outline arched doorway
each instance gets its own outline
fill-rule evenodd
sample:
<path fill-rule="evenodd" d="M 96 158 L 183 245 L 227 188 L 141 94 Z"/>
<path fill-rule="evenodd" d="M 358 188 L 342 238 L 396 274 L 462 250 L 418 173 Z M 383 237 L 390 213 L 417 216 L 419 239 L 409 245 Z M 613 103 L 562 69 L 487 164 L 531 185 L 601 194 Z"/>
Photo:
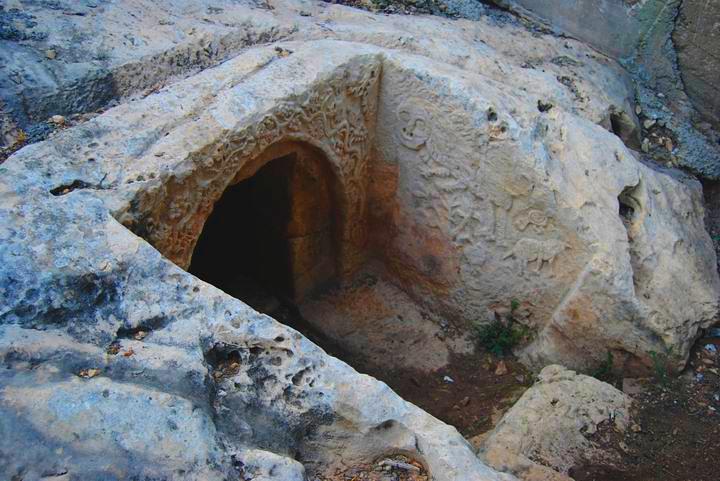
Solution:
<path fill-rule="evenodd" d="M 199 277 L 257 308 L 263 297 L 269 294 L 280 299 L 298 301 L 335 281 L 339 270 L 339 244 L 338 240 L 339 218 L 335 194 L 337 190 L 335 177 L 324 155 L 320 150 L 303 143 L 289 142 L 271 147 L 265 154 L 245 167 L 216 203 L 205 225 L 194 250 L 189 271 Z"/>

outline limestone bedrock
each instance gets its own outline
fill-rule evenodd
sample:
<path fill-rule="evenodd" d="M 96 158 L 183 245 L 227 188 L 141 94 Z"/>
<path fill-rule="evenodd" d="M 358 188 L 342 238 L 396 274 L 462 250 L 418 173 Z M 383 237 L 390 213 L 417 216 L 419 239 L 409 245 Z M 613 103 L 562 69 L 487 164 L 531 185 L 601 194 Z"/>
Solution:
<path fill-rule="evenodd" d="M 482 445 L 480 450 L 481 456 L 489 464 L 499 470 L 512 473 L 526 481 L 569 481 L 568 472 L 574 465 L 607 457 L 608 453 L 585 436 L 594 434 L 601 423 L 609 423 L 616 431 L 623 432 L 630 423 L 630 398 L 612 386 L 589 376 L 578 374 L 557 365 L 550 365 L 543 369 L 536 384 L 528 390 L 504 416 Z"/>
<path fill-rule="evenodd" d="M 534 339 L 518 353 L 530 365 L 560 362 L 575 368 L 590 367 L 612 353 L 631 370 L 650 364 L 649 351 L 672 352 L 679 367 L 698 331 L 716 315 L 719 283 L 711 241 L 704 228 L 700 183 L 678 172 L 642 165 L 618 137 L 604 128 L 612 111 L 632 115 L 623 78 L 613 64 L 574 41 L 533 35 L 514 24 L 380 16 L 338 6 L 288 2 L 274 4 L 280 21 L 292 24 L 294 41 L 249 48 L 231 59 L 20 150 L 0 167 L 0 354 L 7 369 L 0 371 L 0 462 L 4 477 L 68 476 L 72 479 L 226 479 L 248 474 L 263 479 L 297 479 L 400 451 L 422 461 L 436 481 L 515 479 L 485 466 L 458 432 L 401 399 L 386 386 L 331 357 L 296 332 L 185 272 L 207 216 L 226 188 L 260 169 L 269 149 L 302 142 L 321 152 L 336 180 L 338 279 L 348 278 L 371 256 L 381 257 L 401 288 L 462 327 L 486 317 L 488 311 L 519 301 Z M 551 60 L 572 54 L 574 62 Z M 525 68 L 528 61 L 547 69 Z"/>

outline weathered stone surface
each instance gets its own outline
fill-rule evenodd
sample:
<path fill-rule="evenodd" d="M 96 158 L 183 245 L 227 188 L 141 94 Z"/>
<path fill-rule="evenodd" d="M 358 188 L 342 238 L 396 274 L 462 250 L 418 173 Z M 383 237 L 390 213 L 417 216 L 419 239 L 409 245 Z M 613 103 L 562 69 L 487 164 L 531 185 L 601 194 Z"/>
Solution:
<path fill-rule="evenodd" d="M 349 220 L 341 229 L 341 272 L 352 273 L 363 261 L 367 235 L 365 173 L 372 163 L 368 157 L 375 137 L 379 164 L 401 173 L 395 203 L 384 206 L 395 217 L 384 239 L 387 262 L 394 267 L 402 284 L 441 311 L 468 322 L 516 298 L 530 307 L 530 325 L 538 335 L 524 355 L 532 363 L 556 361 L 582 367 L 604 358 L 606 349 L 627 354 L 629 361 L 648 362 L 647 352 L 673 347 L 681 363 L 698 328 L 709 322 L 715 311 L 718 281 L 712 265 L 693 260 L 713 256 L 702 222 L 703 214 L 699 184 L 672 172 L 662 173 L 640 164 L 615 136 L 558 106 L 546 112 L 537 110 L 535 96 L 496 84 L 490 79 L 427 59 L 351 44 L 334 44 L 359 58 L 375 58 L 374 65 L 360 72 L 354 89 L 368 98 L 323 120 L 343 124 L 342 116 L 360 130 L 350 138 L 328 140 L 323 148 L 339 179 L 342 217 Z M 329 123 L 321 130 L 301 118 L 318 114 L 285 112 L 264 114 L 268 119 L 247 128 L 238 123 L 247 106 L 258 112 L 288 105 L 283 96 L 296 95 L 299 76 L 295 84 L 264 80 L 282 78 L 302 65 L 308 74 L 331 65 L 333 61 L 312 59 L 312 48 L 299 43 L 283 46 L 294 54 L 278 58 L 275 48 L 259 49 L 138 103 L 123 106 L 48 143 L 28 148 L 17 160 L 46 158 L 42 183 L 50 190 L 79 184 L 97 189 L 116 217 L 181 266 L 187 266 L 192 249 L 212 205 L 232 179 L 251 175 L 259 167 L 251 161 L 269 146 L 286 138 L 309 139 L 341 133 Z M 694 301 L 688 307 L 667 294 L 680 280 L 693 288 Z M 202 93 L 267 64 L 244 82 L 216 92 L 209 103 Z M 304 103 L 308 105 L 339 94 L 320 83 Z M 620 196 L 634 213 L 624 221 L 618 214 Z M 186 108 L 197 113 L 195 119 L 184 116 Z M 141 132 L 134 131 L 138 121 L 147 127 Z M 344 105 L 343 93 L 333 105 Z M 584 115 L 600 114 L 599 106 Z M 383 70 L 381 85 L 374 80 L 378 75 Z"/>
<path fill-rule="evenodd" d="M 52 2 L 11 0 L 3 3 L 0 13 L 0 26 L 5 34 L 0 39 L 0 62 L 4 67 L 0 80 L 0 100 L 6 104 L 2 115 L 12 118 L 18 126 L 33 132 L 52 115 L 90 112 L 107 106 L 112 100 L 158 88 L 171 78 L 186 75 L 217 64 L 249 46 L 280 39 L 293 31 L 291 22 L 280 24 L 266 9 L 252 8 L 230 0 L 194 3 L 182 2 L 146 2 L 133 0 L 120 2 L 81 2 L 66 0 Z"/>
<path fill-rule="evenodd" d="M 133 477 L 161 477 L 177 479 L 233 478 L 239 470 L 277 474 L 267 479 L 288 479 L 284 473 L 301 469 L 286 456 L 300 456 L 307 464 L 371 459 L 395 448 L 413 452 L 434 470 L 438 479 L 501 479 L 480 464 L 455 429 L 445 426 L 396 396 L 384 385 L 325 355 L 301 336 L 179 270 L 112 219 L 98 202 L 84 192 L 58 198 L 40 198 L 33 208 L 3 186 L 3 329 L 0 355 L 4 365 L 0 390 L 3 478 L 21 473 L 26 477 L 68 473 L 71 479 L 127 479 Z M 16 243 L 42 218 L 46 240 L 39 244 Z M 227 365 L 223 354 L 236 352 L 240 366 Z M 256 449 L 277 453 L 263 455 L 278 460 L 261 461 Z M 16 215 L 23 215 L 25 228 L 9 221 Z M 35 276 L 23 275 L 26 268 L 38 269 Z M 135 333 L 141 330 L 147 333 L 140 341 Z M 271 461 L 283 469 L 270 469 Z"/>
<path fill-rule="evenodd" d="M 699 183 L 676 172 L 655 170 L 637 161 L 616 137 L 558 108 L 543 114 L 521 96 L 468 77 L 459 78 L 420 59 L 412 59 L 401 68 L 392 56 L 383 69 L 378 126 L 394 126 L 379 129 L 378 142 L 384 160 L 400 169 L 396 218 L 398 234 L 387 248 L 388 261 L 410 289 L 436 292 L 430 302 L 462 319 L 480 319 L 488 308 L 508 307 L 514 297 L 530 311 L 529 324 L 538 336 L 523 353 L 527 360 L 541 365 L 551 360 L 585 368 L 596 353 L 620 348 L 629 368 L 648 361 L 647 352 L 672 346 L 682 365 L 698 326 L 708 324 L 716 309 L 718 282 L 713 266 L 700 263 L 691 275 L 687 269 L 693 260 L 714 257 L 702 221 L 704 214 Z M 684 284 L 703 277 L 694 292 L 702 296 L 692 305 L 666 296 L 680 278 Z"/>
<path fill-rule="evenodd" d="M 677 50 L 679 66 L 685 88 L 689 96 L 697 110 L 714 121 L 716 125 L 720 125 L 720 63 L 720 57 L 717 53 L 720 49 L 720 5 L 716 2 L 697 2 L 688 1 L 680 3 L 679 14 L 673 34 L 673 40 Z"/>
<path fill-rule="evenodd" d="M 621 140 L 604 128 L 612 112 L 631 112 L 625 81 L 612 64 L 575 41 L 533 35 L 518 25 L 422 18 L 412 22 L 336 6 L 284 3 L 274 9 L 291 21 L 294 41 L 253 48 L 234 58 L 19 151 L 0 167 L 0 318 L 3 362 L 10 367 L 0 373 L 4 459 L 19 449 L 25 456 L 4 465 L 7 477 L 31 470 L 86 479 L 125 479 L 133 477 L 230 478 L 246 469 L 278 480 L 322 472 L 340 463 L 364 463 L 398 450 L 420 459 L 437 481 L 504 479 L 478 461 L 460 434 L 394 395 L 387 387 L 327 355 L 297 333 L 183 271 L 212 208 L 228 186 L 254 175 L 271 157 L 267 153 L 300 143 L 317 150 L 334 177 L 333 206 L 338 210 L 336 276 L 342 282 L 374 255 L 392 269 L 397 285 L 462 327 L 518 299 L 536 337 L 520 354 L 533 365 L 558 360 L 577 367 L 591 366 L 612 351 L 629 369 L 648 362 L 648 352 L 672 349 L 681 365 L 698 328 L 707 325 L 716 313 L 719 285 L 711 243 L 704 229 L 700 185 L 676 172 L 655 170 L 637 161 Z M 122 453 L 123 460 L 97 461 L 97 452 Z M 113 431 L 121 406 L 128 420 L 121 431 Z M 128 432 L 145 418 L 148 426 L 140 433 Z M 159 436 L 173 452 L 165 455 Z"/>
<path fill-rule="evenodd" d="M 581 95 L 586 89 L 586 83 L 600 83 L 583 97 L 588 105 L 578 105 L 584 111 L 597 101 L 602 105 L 607 96 L 623 92 L 616 79 L 593 67 L 595 60 L 582 58 L 585 65 L 561 69 L 549 61 L 569 51 L 551 37 L 534 40 L 537 49 L 530 53 L 523 44 L 533 36 L 510 18 L 499 24 L 496 20 L 472 14 L 473 8 L 451 8 L 477 19 L 480 23 L 465 21 L 454 22 L 416 17 L 409 23 L 402 17 L 375 16 L 369 25 L 367 13 L 322 3 L 312 4 L 279 1 L 266 5 L 225 0 L 189 4 L 174 1 L 144 2 L 133 0 L 116 3 L 83 4 L 66 0 L 55 2 L 55 8 L 49 8 L 44 2 L 12 0 L 6 4 L 0 21 L 15 33 L 0 39 L 0 63 L 7 67 L 0 72 L 0 101 L 5 103 L 2 113 L 3 123 L 12 123 L 28 131 L 31 138 L 45 136 L 50 127 L 44 122 L 55 114 L 67 115 L 92 111 L 109 106 L 112 101 L 157 90 L 171 80 L 217 64 L 251 46 L 284 39 L 341 38 L 409 49 L 491 74 L 499 80 L 515 75 L 506 68 L 518 69 L 526 60 L 544 80 L 532 83 L 544 86 L 554 71 L 595 70 L 599 78 L 583 75 L 578 79 Z M 569 49 L 579 49 L 581 58 L 593 51 L 571 40 Z M 18 130 L 2 127 L 9 132 L 5 144 L 10 144 Z M 50 47 L 57 52 L 56 58 L 48 59 L 45 53 Z M 454 36 L 448 44 L 446 35 L 438 34 L 438 29 Z M 614 100 L 619 108 L 624 108 L 625 98 Z M 503 40 L 515 36 L 510 44 Z"/>
<path fill-rule="evenodd" d="M 718 125 L 718 59 L 716 54 L 718 43 L 717 20 L 720 9 L 715 2 L 668 0 L 567 0 L 552 1 L 538 0 L 495 0 L 496 3 L 556 31 L 585 41 L 600 51 L 622 61 L 634 79 L 638 104 L 646 118 L 660 122 L 672 134 L 673 143 L 670 148 L 666 142 L 659 142 L 660 148 L 654 150 L 650 144 L 643 151 L 659 163 L 682 166 L 703 177 L 713 179 L 720 177 L 720 157 Z M 653 134 L 652 130 L 645 129 L 644 135 Z M 641 146 L 627 144 L 639 151 Z"/>
<path fill-rule="evenodd" d="M 302 469 L 287 457 L 301 459 L 307 471 L 320 472 L 339 463 L 365 463 L 388 452 L 404 451 L 426 464 L 436 479 L 503 479 L 479 462 L 468 445 L 454 429 L 444 425 L 398 397 L 383 384 L 358 374 L 342 362 L 329 357 L 303 337 L 175 267 L 154 249 L 116 222 L 107 206 L 119 207 L 116 216 L 132 220 L 134 213 L 147 220 L 133 226 L 163 244 L 161 224 L 133 209 L 133 198 L 142 193 L 147 200 L 172 194 L 161 212 L 192 216 L 192 199 L 203 200 L 202 190 L 187 198 L 199 179 L 190 175 L 168 192 L 169 179 L 183 179 L 182 170 L 158 168 L 186 155 L 169 147 L 177 141 L 183 148 L 207 152 L 204 141 L 244 133 L 247 127 L 265 128 L 255 115 L 296 103 L 303 90 L 348 97 L 337 105 L 354 107 L 361 120 L 372 120 L 376 91 L 371 80 L 379 75 L 378 52 L 367 47 L 335 48 L 342 44 L 318 44 L 288 57 L 288 61 L 273 62 L 249 80 L 204 94 L 213 81 L 222 81 L 223 73 L 242 76 L 242 66 L 251 67 L 277 55 L 272 46 L 207 74 L 207 78 L 146 100 L 159 108 L 149 116 L 142 137 L 153 133 L 152 114 L 163 120 L 170 134 L 156 137 L 164 145 L 144 146 L 127 137 L 136 114 L 141 117 L 151 111 L 135 111 L 130 104 L 61 135 L 74 149 L 50 142 L 32 145 L 25 152 L 60 149 L 63 166 L 49 176 L 61 176 L 45 185 L 43 169 L 10 159 L 2 168 L 2 313 L 3 327 L 12 331 L 0 336 L 7 343 L 2 356 L 3 455 L 8 460 L 16 450 L 24 453 L 2 467 L 4 478 L 18 473 L 68 473 L 77 479 L 126 479 L 131 477 L 228 478 L 247 469 L 269 479 L 301 477 Z M 172 128 L 179 121 L 171 113 L 174 99 L 188 94 L 203 97 L 199 118 L 189 117 L 188 130 Z M 87 174 L 98 165 L 135 180 L 99 179 L 91 186 Z M 237 171 L 237 163 L 216 164 L 220 192 L 231 179 L 226 169 Z M 117 148 L 143 152 L 154 162 L 144 165 L 120 153 Z M 248 142 L 274 142 L 271 131 L 245 137 Z M 350 144 L 335 144 L 342 154 L 357 152 L 352 134 Z M 276 454 L 278 462 L 259 459 L 257 449 Z M 199 166 L 213 173 L 212 164 L 186 163 L 190 174 Z M 126 139 L 121 144 L 105 144 L 104 134 Z M 123 461 L 97 457 L 93 453 L 117 453 Z M 36 226 L 43 225 L 39 238 L 27 242 Z M 178 113 L 191 106 L 190 101 L 174 104 Z M 68 187 L 46 188 L 58 180 Z M 341 157 L 361 163 L 366 157 Z M 154 204 L 148 201 L 137 206 L 144 210 Z M 363 129 L 362 123 L 352 123 L 353 129 Z M 348 187 L 347 195 L 362 195 Z M 332 116 L 331 107 L 319 112 Z M 187 205 L 186 213 L 175 209 Z"/>
<path fill-rule="evenodd" d="M 606 54 L 616 58 L 632 57 L 643 32 L 636 12 L 639 2 L 634 0 L 500 0 L 494 0 L 497 4 L 510 8 L 541 22 L 584 41 Z"/>
<path fill-rule="evenodd" d="M 552 365 L 543 369 L 536 384 L 527 391 L 505 415 L 481 447 L 481 457 L 489 464 L 499 470 L 512 473 L 525 481 L 569 481 L 568 470 L 576 464 L 599 458 L 605 454 L 584 436 L 595 433 L 600 423 L 609 422 L 619 431 L 624 431 L 630 422 L 630 399 L 617 389 L 592 377 L 581 375 L 556 365 Z"/>

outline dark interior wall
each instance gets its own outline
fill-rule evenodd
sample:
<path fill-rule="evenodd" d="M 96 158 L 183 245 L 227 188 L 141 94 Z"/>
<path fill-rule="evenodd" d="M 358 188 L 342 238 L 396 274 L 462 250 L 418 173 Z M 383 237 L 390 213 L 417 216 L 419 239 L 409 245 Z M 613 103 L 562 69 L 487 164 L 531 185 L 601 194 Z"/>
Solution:
<path fill-rule="evenodd" d="M 322 154 L 312 149 L 304 149 L 269 161 L 251 177 L 229 187 L 217 203 L 206 223 L 194 251 L 189 272 L 239 298 L 248 283 L 256 283 L 268 291 L 282 297 L 298 299 L 332 281 L 337 270 L 336 214 L 333 204 L 332 175 Z"/>
<path fill-rule="evenodd" d="M 290 206 L 289 177 L 281 171 L 289 169 L 293 159 L 285 157 L 270 163 L 253 177 L 228 188 L 214 207 L 195 248 L 189 270 L 197 276 L 227 291 L 232 289 L 231 285 L 243 277 L 255 279 L 286 295 L 292 295 L 289 250 L 283 234 L 284 228 L 289 222 Z"/>

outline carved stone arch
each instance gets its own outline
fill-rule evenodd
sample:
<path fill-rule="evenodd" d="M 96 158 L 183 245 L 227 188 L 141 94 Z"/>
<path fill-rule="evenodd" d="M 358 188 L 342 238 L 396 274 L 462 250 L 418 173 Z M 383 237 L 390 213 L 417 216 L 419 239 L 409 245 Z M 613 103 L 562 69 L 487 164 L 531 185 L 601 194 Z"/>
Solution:
<path fill-rule="evenodd" d="M 188 268 L 195 245 L 214 206 L 229 186 L 255 163 L 258 169 L 267 150 L 286 142 L 301 142 L 322 152 L 337 179 L 338 189 L 335 197 L 341 220 L 339 276 L 341 280 L 351 275 L 363 262 L 367 235 L 366 220 L 366 206 L 368 166 L 376 108 L 376 89 L 378 66 L 371 64 L 351 71 L 340 69 L 331 76 L 314 84 L 307 91 L 276 101 L 271 110 L 247 114 L 240 125 L 210 143 L 194 146 L 178 169 L 144 186 L 127 205 L 117 213 L 123 224 L 148 241 L 170 260 L 183 268 Z"/>
<path fill-rule="evenodd" d="M 289 135 L 266 147 L 260 154 L 245 162 L 237 172 L 228 186 L 235 185 L 252 177 L 265 166 L 276 159 L 292 156 L 296 156 L 298 162 L 314 162 L 320 170 L 325 168 L 331 173 L 329 177 L 334 217 L 334 236 L 336 252 L 336 270 L 337 280 L 346 279 L 357 269 L 363 260 L 367 234 L 365 212 L 365 183 L 364 172 L 346 168 L 349 159 L 340 157 L 322 141 L 318 141 L 305 135 Z"/>

